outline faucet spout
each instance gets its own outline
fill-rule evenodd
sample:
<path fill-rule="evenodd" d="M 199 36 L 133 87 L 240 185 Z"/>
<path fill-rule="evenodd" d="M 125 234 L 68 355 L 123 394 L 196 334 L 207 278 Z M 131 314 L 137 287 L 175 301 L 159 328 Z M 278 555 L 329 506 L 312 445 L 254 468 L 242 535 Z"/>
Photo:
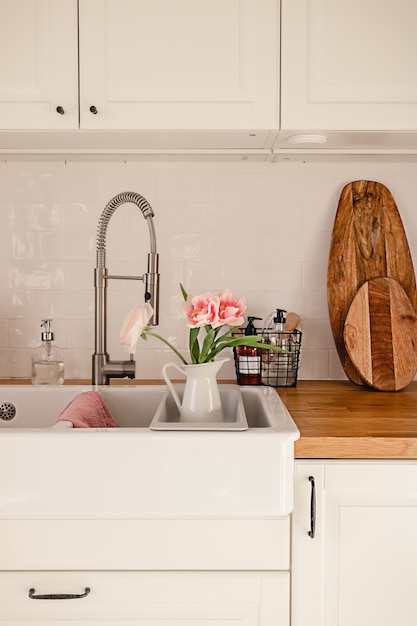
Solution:
<path fill-rule="evenodd" d="M 150 324 L 157 325 L 159 320 L 159 260 L 157 252 L 155 230 L 153 221 L 154 213 L 148 201 L 138 193 L 132 192 L 124 192 L 113 197 L 103 210 L 99 220 L 97 233 L 96 266 L 94 276 L 95 298 L 95 351 L 93 355 L 92 372 L 92 381 L 94 385 L 100 385 L 109 384 L 110 378 L 135 378 L 135 362 L 132 354 L 130 360 L 122 361 L 112 361 L 107 352 L 107 288 L 109 279 L 126 280 L 139 280 L 144 282 L 144 300 L 150 303 L 154 311 Z M 106 237 L 109 220 L 117 208 L 128 202 L 135 204 L 141 211 L 148 224 L 150 240 L 150 251 L 148 255 L 147 272 L 140 276 L 123 276 L 109 275 L 106 266 Z"/>

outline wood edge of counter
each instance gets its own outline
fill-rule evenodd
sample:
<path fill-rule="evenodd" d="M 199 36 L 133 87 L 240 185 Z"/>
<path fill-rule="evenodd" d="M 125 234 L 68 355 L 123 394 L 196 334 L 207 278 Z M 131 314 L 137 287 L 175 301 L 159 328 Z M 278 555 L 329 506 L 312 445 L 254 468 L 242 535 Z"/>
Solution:
<path fill-rule="evenodd" d="M 417 439 L 406 437 L 302 437 L 294 443 L 294 455 L 296 459 L 407 459 L 417 459 Z"/>

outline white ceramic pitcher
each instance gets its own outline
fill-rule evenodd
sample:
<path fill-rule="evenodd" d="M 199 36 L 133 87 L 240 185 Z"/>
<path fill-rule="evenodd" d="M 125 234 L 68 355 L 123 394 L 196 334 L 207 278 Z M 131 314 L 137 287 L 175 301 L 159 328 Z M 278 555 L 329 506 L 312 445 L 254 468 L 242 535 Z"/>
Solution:
<path fill-rule="evenodd" d="M 180 365 L 170 362 L 163 366 L 162 371 L 163 377 L 172 395 L 180 413 L 180 421 L 187 422 L 209 422 L 218 423 L 224 421 L 223 411 L 216 376 L 221 367 L 228 359 L 224 359 L 206 363 L 189 365 Z M 172 383 L 167 374 L 167 369 L 171 367 L 176 369 L 184 375 L 186 379 L 183 397 L 181 401 Z"/>

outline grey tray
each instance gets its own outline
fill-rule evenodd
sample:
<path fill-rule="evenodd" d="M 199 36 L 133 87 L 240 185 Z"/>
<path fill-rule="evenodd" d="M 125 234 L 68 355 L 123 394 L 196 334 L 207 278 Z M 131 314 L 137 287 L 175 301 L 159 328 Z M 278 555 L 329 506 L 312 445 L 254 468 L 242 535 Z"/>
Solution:
<path fill-rule="evenodd" d="M 225 417 L 224 422 L 181 422 L 179 418 L 179 412 L 174 400 L 169 390 L 166 391 L 160 403 L 149 428 L 153 430 L 199 431 L 203 430 L 208 431 L 244 431 L 248 429 L 248 425 L 242 397 L 240 389 L 236 386 L 232 385 L 222 385 L 219 390 L 223 411 Z M 181 400 L 183 395 L 184 385 L 175 385 L 175 388 Z"/>

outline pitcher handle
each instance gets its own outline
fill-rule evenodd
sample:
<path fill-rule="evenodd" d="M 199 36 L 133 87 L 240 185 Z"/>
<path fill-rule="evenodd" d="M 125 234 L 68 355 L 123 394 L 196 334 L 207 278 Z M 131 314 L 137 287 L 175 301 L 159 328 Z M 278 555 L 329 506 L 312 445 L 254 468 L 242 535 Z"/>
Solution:
<path fill-rule="evenodd" d="M 166 372 L 166 370 L 170 367 L 177 369 L 184 376 L 184 370 L 180 366 L 173 362 L 169 362 L 162 367 L 162 374 L 165 381 L 173 397 L 177 407 L 180 412 L 182 407 L 182 405 L 178 395 L 173 385 Z"/>

